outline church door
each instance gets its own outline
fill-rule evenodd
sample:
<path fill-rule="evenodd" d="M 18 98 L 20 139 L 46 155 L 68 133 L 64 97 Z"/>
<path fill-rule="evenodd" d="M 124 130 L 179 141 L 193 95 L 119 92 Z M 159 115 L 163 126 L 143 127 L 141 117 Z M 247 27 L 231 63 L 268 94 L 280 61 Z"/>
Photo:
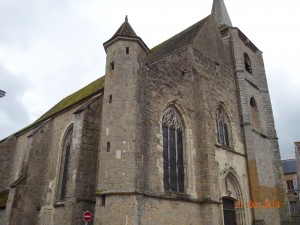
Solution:
<path fill-rule="evenodd" d="M 234 205 L 234 199 L 224 198 L 222 198 L 223 204 L 224 221 L 224 225 L 236 225 L 236 217 Z"/>

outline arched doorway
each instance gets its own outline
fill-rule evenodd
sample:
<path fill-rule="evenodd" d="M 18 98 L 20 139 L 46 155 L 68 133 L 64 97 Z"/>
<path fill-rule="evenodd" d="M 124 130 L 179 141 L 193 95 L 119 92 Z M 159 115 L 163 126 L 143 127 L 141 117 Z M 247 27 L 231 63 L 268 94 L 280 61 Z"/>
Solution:
<path fill-rule="evenodd" d="M 236 220 L 235 203 L 235 199 L 228 197 L 224 197 L 222 198 L 223 206 L 224 224 L 225 225 L 237 225 Z"/>
<path fill-rule="evenodd" d="M 222 196 L 223 215 L 224 221 L 224 225 L 244 225 L 249 224 L 246 221 L 245 213 L 246 207 L 238 207 L 235 204 L 236 201 L 241 203 L 245 201 L 243 195 L 238 175 L 232 167 L 228 167 L 223 174 L 222 192 L 221 190 Z"/>

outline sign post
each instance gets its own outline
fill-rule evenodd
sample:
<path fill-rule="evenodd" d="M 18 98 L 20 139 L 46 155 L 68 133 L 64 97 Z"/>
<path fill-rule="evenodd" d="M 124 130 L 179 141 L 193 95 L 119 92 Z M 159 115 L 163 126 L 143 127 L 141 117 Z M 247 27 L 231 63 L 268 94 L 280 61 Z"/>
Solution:
<path fill-rule="evenodd" d="M 88 225 L 88 222 L 92 220 L 92 213 L 88 211 L 87 211 L 83 213 L 83 220 L 85 221 L 85 225 Z"/>

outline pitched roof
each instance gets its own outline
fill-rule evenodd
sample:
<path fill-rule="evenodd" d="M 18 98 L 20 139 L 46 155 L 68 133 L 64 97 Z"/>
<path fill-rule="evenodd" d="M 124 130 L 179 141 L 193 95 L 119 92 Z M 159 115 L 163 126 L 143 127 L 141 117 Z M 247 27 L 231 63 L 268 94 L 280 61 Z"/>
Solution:
<path fill-rule="evenodd" d="M 15 134 L 15 135 L 34 127 L 39 124 L 39 123 L 48 119 L 64 110 L 77 104 L 100 92 L 104 87 L 105 76 L 103 76 L 89 84 L 72 94 L 66 97 L 60 101 L 33 123 L 26 127 L 16 133 Z"/>
<path fill-rule="evenodd" d="M 149 63 L 152 63 L 170 54 L 183 48 L 192 43 L 194 39 L 197 35 L 206 22 L 210 16 L 207 16 L 207 17 L 203 19 L 191 26 L 179 33 L 167 40 L 156 46 L 150 50 L 150 54 L 148 56 Z"/>
<path fill-rule="evenodd" d="M 297 172 L 296 160 L 294 159 L 289 159 L 287 160 L 282 160 L 282 163 L 284 174 L 298 173 Z"/>

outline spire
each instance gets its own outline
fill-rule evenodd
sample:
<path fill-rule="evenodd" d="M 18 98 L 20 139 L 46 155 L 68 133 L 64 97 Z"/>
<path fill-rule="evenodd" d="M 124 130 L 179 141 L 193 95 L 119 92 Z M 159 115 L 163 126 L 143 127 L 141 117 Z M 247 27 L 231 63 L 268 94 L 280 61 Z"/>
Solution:
<path fill-rule="evenodd" d="M 214 18 L 219 28 L 228 27 L 228 26 L 231 27 L 232 25 L 229 15 L 224 2 L 223 0 L 214 0 L 213 3 L 211 14 Z"/>

